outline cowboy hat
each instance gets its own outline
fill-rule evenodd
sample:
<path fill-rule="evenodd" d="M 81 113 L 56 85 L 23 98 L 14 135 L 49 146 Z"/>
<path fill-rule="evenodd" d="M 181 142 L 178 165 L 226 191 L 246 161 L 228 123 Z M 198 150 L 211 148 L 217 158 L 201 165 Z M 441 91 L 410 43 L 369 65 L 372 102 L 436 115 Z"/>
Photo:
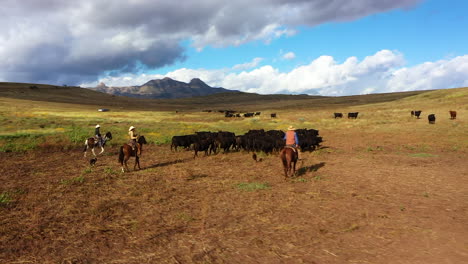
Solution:
<path fill-rule="evenodd" d="M 289 130 L 296 130 L 293 126 L 289 126 L 288 129 Z"/>
<path fill-rule="evenodd" d="M 130 126 L 129 131 L 133 130 L 134 129 L 136 128 L 134 126 Z"/>
<path fill-rule="evenodd" d="M 99 128 L 101 126 L 98 124 L 94 127 Z"/>

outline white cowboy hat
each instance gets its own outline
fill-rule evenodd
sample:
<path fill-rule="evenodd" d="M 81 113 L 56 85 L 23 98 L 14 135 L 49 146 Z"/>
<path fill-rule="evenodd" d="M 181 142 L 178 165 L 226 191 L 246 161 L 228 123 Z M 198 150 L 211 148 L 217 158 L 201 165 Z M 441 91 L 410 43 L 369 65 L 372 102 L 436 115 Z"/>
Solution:
<path fill-rule="evenodd" d="M 96 128 L 99 128 L 101 126 L 98 124 L 97 123 Z"/>
<path fill-rule="evenodd" d="M 296 130 L 293 126 L 289 126 L 288 129 L 289 130 Z"/>
<path fill-rule="evenodd" d="M 133 130 L 134 129 L 136 128 L 134 126 L 130 126 L 129 131 Z"/>

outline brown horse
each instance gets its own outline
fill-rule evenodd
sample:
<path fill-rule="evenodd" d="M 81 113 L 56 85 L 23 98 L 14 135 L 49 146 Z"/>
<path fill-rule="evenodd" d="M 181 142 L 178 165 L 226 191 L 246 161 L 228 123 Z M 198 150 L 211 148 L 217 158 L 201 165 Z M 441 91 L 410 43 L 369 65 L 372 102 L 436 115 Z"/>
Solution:
<path fill-rule="evenodd" d="M 83 153 L 84 151 L 84 157 L 86 157 L 87 152 L 88 148 L 91 148 L 91 150 L 94 156 L 96 157 L 96 155 L 94 151 L 94 148 L 98 146 L 101 147 L 101 151 L 98 155 L 102 154 L 104 151 L 105 142 L 112 139 L 112 135 L 111 132 L 107 132 L 104 137 L 103 137 L 101 142 L 99 142 L 96 138 L 92 137 L 87 139 L 85 142 L 85 147 Z"/>
<path fill-rule="evenodd" d="M 285 179 L 289 177 L 290 174 L 292 178 L 296 171 L 296 165 L 298 158 L 297 150 L 294 149 L 290 147 L 284 147 L 280 152 L 280 158 L 282 161 L 283 166 L 285 175 Z"/>
<path fill-rule="evenodd" d="M 119 155 L 119 159 L 118 160 L 122 167 L 122 172 L 129 171 L 130 171 L 128 167 L 127 162 L 132 156 L 136 158 L 135 159 L 134 169 L 135 171 L 138 164 L 138 168 L 141 169 L 139 161 L 139 155 L 141 155 L 143 144 L 147 144 L 147 142 L 144 136 L 139 136 L 137 140 L 137 145 L 136 143 L 137 149 L 133 150 L 131 145 L 127 144 L 124 144 L 124 145 L 120 147 Z"/>

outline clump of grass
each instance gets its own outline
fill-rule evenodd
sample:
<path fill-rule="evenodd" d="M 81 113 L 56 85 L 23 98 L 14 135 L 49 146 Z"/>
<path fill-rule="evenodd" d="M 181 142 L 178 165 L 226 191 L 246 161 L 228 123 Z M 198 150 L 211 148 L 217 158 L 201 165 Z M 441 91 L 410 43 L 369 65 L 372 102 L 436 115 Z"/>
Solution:
<path fill-rule="evenodd" d="M 253 182 L 251 183 L 240 183 L 236 185 L 236 188 L 240 190 L 247 191 L 265 190 L 271 188 L 269 184 L 267 183 L 263 183 Z"/>
<path fill-rule="evenodd" d="M 104 168 L 104 173 L 111 175 L 117 174 L 117 170 L 116 172 L 113 168 L 109 167 L 105 167 L 107 168 Z"/>
<path fill-rule="evenodd" d="M 84 181 L 84 177 L 85 176 L 81 175 L 70 179 L 65 180 L 63 178 L 60 183 L 64 185 L 79 184 L 83 183 Z"/>
<path fill-rule="evenodd" d="M 12 201 L 13 200 L 12 195 L 8 192 L 3 192 L 1 193 L 0 194 L 0 206 L 5 206 L 9 205 Z"/>
<path fill-rule="evenodd" d="M 428 153 L 412 153 L 414 154 L 409 154 L 410 157 L 438 157 L 438 155 L 436 155 Z"/>
<path fill-rule="evenodd" d="M 177 218 L 185 222 L 189 222 L 195 220 L 195 218 L 194 218 L 190 215 L 184 212 L 180 213 L 177 216 Z"/>
<path fill-rule="evenodd" d="M 322 179 L 320 175 L 317 175 L 314 177 L 315 178 L 313 179 L 317 181 Z"/>
<path fill-rule="evenodd" d="M 299 179 L 294 179 L 294 182 L 308 182 L 308 180 L 304 178 L 297 178 Z"/>
<path fill-rule="evenodd" d="M 375 148 L 370 146 L 366 148 L 366 151 L 370 152 L 375 151 L 383 151 L 383 147 L 381 146 L 376 146 Z"/>

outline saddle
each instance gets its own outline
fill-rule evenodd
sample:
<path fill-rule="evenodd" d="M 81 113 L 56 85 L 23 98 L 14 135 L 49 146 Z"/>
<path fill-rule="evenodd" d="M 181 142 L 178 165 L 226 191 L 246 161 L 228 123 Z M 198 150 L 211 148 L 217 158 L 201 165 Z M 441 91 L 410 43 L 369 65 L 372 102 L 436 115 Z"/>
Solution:
<path fill-rule="evenodd" d="M 292 149 L 296 154 L 298 151 L 298 149 L 296 147 L 290 146 L 286 146 L 283 148 L 289 148 Z"/>

